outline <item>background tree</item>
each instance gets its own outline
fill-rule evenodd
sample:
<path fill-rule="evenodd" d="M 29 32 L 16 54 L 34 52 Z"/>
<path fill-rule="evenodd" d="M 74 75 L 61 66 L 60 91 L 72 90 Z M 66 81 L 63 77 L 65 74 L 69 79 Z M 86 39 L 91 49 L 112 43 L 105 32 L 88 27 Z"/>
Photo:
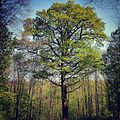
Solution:
<path fill-rule="evenodd" d="M 2 27 L 4 26 L 1 26 L 0 31 L 0 111 L 1 115 L 4 119 L 8 119 L 10 117 L 8 113 L 11 113 L 7 111 L 11 110 L 10 109 L 10 107 L 12 103 L 13 98 L 12 97 L 13 95 L 12 94 L 8 92 L 8 88 L 7 81 L 8 83 L 9 68 L 8 70 L 10 63 L 10 57 L 12 50 L 12 43 L 11 34 L 6 27 L 7 26 Z"/>
<path fill-rule="evenodd" d="M 10 33 L 7 25 L 8 25 L 12 24 L 18 17 L 17 18 L 18 13 L 26 3 L 28 1 L 20 0 L 0 0 L 0 119 L 12 119 L 10 115 L 11 108 L 13 100 L 14 95 L 12 93 L 8 92 L 8 83 L 9 77 L 8 79 L 9 73 L 9 69 L 11 61 L 11 56 L 13 48 L 13 40 L 11 32 Z"/>
<path fill-rule="evenodd" d="M 109 96 L 109 101 L 111 104 L 111 105 L 109 104 L 109 107 L 112 112 L 113 112 L 115 119 L 120 119 L 120 83 L 119 85 L 120 81 L 119 79 L 120 77 L 120 73 L 119 75 L 120 67 L 120 61 L 119 63 L 120 59 L 120 28 L 119 28 L 114 32 L 112 34 L 112 40 L 110 42 L 109 46 L 107 50 L 106 61 L 106 70 L 107 80 L 107 84 Z"/>
<path fill-rule="evenodd" d="M 46 78 L 54 84 L 61 87 L 62 107 L 62 119 L 64 120 L 69 118 L 68 113 L 68 106 L 67 93 L 69 92 L 67 88 L 78 83 L 80 81 L 80 77 L 79 76 L 85 75 L 91 72 L 93 72 L 93 68 L 99 64 L 101 64 L 100 59 L 101 59 L 98 52 L 99 51 L 95 52 L 96 49 L 94 45 L 95 41 L 99 43 L 106 38 L 106 36 L 103 31 L 104 29 L 104 23 L 100 20 L 102 19 L 98 18 L 93 9 L 94 8 L 88 7 L 83 7 L 78 4 L 77 4 L 72 1 L 68 1 L 66 4 L 60 3 L 54 3 L 48 10 L 44 10 L 37 12 L 37 16 L 36 19 L 26 19 L 24 27 L 27 32 L 32 34 L 34 39 L 37 41 L 40 41 L 42 45 L 36 49 L 35 50 L 37 54 L 39 54 L 40 57 L 41 71 L 39 71 L 39 76 L 45 78 Z M 59 85 L 58 81 L 59 79 L 60 83 Z M 79 85 L 78 88 L 80 87 Z"/>
<path fill-rule="evenodd" d="M 13 24 L 16 20 L 16 23 L 19 19 L 20 21 L 20 16 L 23 15 L 23 11 L 22 13 L 23 10 L 25 15 L 25 9 L 27 11 L 28 8 L 27 7 L 30 1 L 31 0 L 0 0 L 0 26 L 1 24 L 6 26 L 7 25 Z"/>
<path fill-rule="evenodd" d="M 90 4 L 97 8 L 98 7 L 102 9 L 108 9 L 114 13 L 111 17 L 115 19 L 112 20 L 116 21 L 114 22 L 118 24 L 116 25 L 120 25 L 120 12 L 119 14 L 120 8 L 120 0 L 83 0 L 84 4 L 86 5 L 90 5 Z"/>
<path fill-rule="evenodd" d="M 88 4 L 92 3 L 98 5 L 102 7 L 113 8 L 119 8 L 120 2 L 120 0 L 113 0 L 115 1 L 111 0 L 101 0 L 103 1 L 95 0 L 82 0 Z"/>
<path fill-rule="evenodd" d="M 15 112 L 15 120 L 24 119 L 25 119 L 25 118 L 27 114 L 27 100 L 28 96 L 27 89 L 25 86 L 27 85 L 25 81 L 25 76 L 26 76 L 28 72 L 27 71 L 27 66 L 28 68 L 27 62 L 24 56 L 25 56 L 23 52 L 16 51 L 18 52 L 15 55 L 14 53 L 13 60 L 13 69 L 14 73 L 12 74 L 14 74 L 13 79 L 11 82 L 14 84 L 14 88 L 12 92 L 15 93 L 15 101 L 14 99 L 15 108 L 14 106 Z"/>

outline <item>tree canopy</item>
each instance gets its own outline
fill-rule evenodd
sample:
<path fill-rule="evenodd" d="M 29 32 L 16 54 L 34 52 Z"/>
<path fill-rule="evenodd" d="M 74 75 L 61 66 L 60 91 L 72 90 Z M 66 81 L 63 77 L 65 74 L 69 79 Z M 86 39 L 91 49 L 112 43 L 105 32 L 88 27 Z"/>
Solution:
<path fill-rule="evenodd" d="M 25 20 L 25 27 L 26 31 L 33 35 L 34 39 L 41 41 L 41 48 L 38 48 L 39 54 L 41 56 L 41 60 L 40 64 L 43 64 L 46 69 L 51 69 L 53 73 L 54 72 L 58 71 L 60 72 L 64 71 L 67 76 L 68 73 L 71 77 L 70 78 L 74 77 L 75 73 L 80 73 L 83 69 L 88 68 L 90 64 L 95 63 L 93 60 L 97 62 L 97 57 L 92 54 L 97 55 L 99 54 L 94 51 L 95 47 L 94 44 L 97 43 L 101 43 L 105 38 L 106 40 L 106 36 L 104 33 L 104 22 L 99 18 L 97 16 L 93 8 L 89 7 L 83 7 L 73 2 L 69 1 L 69 2 L 65 4 L 61 3 L 55 3 L 47 10 L 38 11 L 36 19 L 29 19 Z M 64 64 L 64 66 L 61 66 L 62 61 Z M 83 64 L 85 66 L 82 68 Z M 81 70 L 78 69 L 81 68 Z M 73 75 L 70 74 L 72 73 Z"/>

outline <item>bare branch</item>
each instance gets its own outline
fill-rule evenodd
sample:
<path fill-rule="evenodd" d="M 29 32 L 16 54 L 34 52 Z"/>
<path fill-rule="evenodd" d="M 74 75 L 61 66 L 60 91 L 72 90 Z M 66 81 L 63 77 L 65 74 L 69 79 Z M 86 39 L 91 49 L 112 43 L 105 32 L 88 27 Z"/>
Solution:
<path fill-rule="evenodd" d="M 35 54 L 38 56 L 42 57 L 42 58 L 51 60 L 52 62 L 56 61 L 54 59 L 47 57 L 37 53 L 38 52 L 34 51 L 26 50 L 30 53 Z"/>
<path fill-rule="evenodd" d="M 83 80 L 86 76 L 87 75 L 84 76 L 80 79 L 79 80 L 74 82 L 75 83 L 68 84 L 67 87 L 69 87 L 75 85 L 81 81 L 82 78 Z"/>
<path fill-rule="evenodd" d="M 74 90 L 67 91 L 67 93 L 70 93 L 80 88 L 80 86 L 81 88 L 84 83 L 85 82 L 83 82 L 81 85 L 73 89 Z"/>
<path fill-rule="evenodd" d="M 48 78 L 49 82 L 50 82 L 55 85 L 61 87 L 61 84 L 59 84 L 49 79 Z"/>

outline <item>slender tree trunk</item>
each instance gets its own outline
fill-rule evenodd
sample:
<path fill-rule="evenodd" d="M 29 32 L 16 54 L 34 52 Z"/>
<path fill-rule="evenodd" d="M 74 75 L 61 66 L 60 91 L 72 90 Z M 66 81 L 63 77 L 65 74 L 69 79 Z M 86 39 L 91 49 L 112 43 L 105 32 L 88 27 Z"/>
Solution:
<path fill-rule="evenodd" d="M 109 86 L 107 78 L 104 77 L 106 81 L 106 100 L 107 98 L 106 102 L 107 106 L 110 111 L 112 111 L 111 96 L 111 92 L 110 94 Z"/>
<path fill-rule="evenodd" d="M 98 94 L 98 87 L 97 74 L 97 70 L 95 73 L 95 103 L 96 107 L 95 105 L 96 109 L 95 107 L 96 111 L 96 116 L 99 116 L 99 107 Z"/>
<path fill-rule="evenodd" d="M 52 99 L 53 97 L 52 102 L 52 111 L 51 114 L 52 112 L 51 116 L 52 114 L 51 118 L 54 120 L 55 120 L 56 116 L 57 118 L 56 109 L 56 86 L 53 86 L 53 92 L 52 97 L 53 95 Z"/>
<path fill-rule="evenodd" d="M 34 80 L 30 80 L 29 87 L 29 95 L 28 100 L 27 111 L 26 120 L 32 120 L 32 113 L 33 115 L 32 110 L 32 100 L 34 93 L 34 83 L 35 85 Z"/>
<path fill-rule="evenodd" d="M 33 102 L 32 98 L 33 100 L 34 90 L 35 82 L 36 81 L 32 80 L 32 85 L 31 92 L 30 105 L 30 115 L 29 113 L 30 117 L 29 115 L 29 120 L 32 120 L 33 118 Z"/>
<path fill-rule="evenodd" d="M 60 116 L 59 115 L 59 97 L 57 93 L 56 94 L 56 114 L 55 112 L 54 120 L 58 120 Z"/>
<path fill-rule="evenodd" d="M 77 120 L 79 119 L 80 113 L 80 101 L 78 96 L 77 101 Z"/>
<path fill-rule="evenodd" d="M 52 109 L 52 93 L 50 92 L 48 99 L 49 102 L 48 102 L 48 112 L 47 112 L 47 119 L 51 119 L 51 109 Z M 51 86 L 50 86 L 51 87 Z M 51 89 L 51 88 L 50 89 Z"/>
<path fill-rule="evenodd" d="M 18 120 L 19 114 L 19 109 L 18 111 L 19 107 L 19 95 L 17 93 L 16 100 L 16 120 Z"/>
<path fill-rule="evenodd" d="M 101 115 L 103 118 L 104 108 L 104 96 L 103 91 L 103 87 L 102 83 L 103 84 L 101 79 L 101 85 L 100 89 L 101 95 L 101 108 L 100 113 L 101 111 Z"/>
<path fill-rule="evenodd" d="M 16 102 L 16 118 L 14 119 L 18 120 L 19 116 L 19 101 L 20 95 L 19 97 L 20 93 L 20 79 L 19 68 L 17 68 L 17 89 Z"/>
<path fill-rule="evenodd" d="M 38 115 L 39 113 L 38 119 L 41 120 L 41 116 L 42 104 L 42 85 L 41 83 L 39 90 L 39 110 Z"/>
<path fill-rule="evenodd" d="M 26 120 L 30 119 L 29 118 L 29 107 L 31 94 L 31 79 L 29 85 L 29 90 L 28 95 L 29 93 L 27 104 L 27 111 Z"/>
<path fill-rule="evenodd" d="M 91 111 L 92 107 L 91 94 L 91 89 L 89 75 L 87 78 L 88 82 L 87 80 L 88 84 L 88 87 L 87 85 L 88 89 L 87 92 L 88 90 L 88 116 L 91 116 L 92 114 L 92 109 Z"/>
<path fill-rule="evenodd" d="M 88 114 L 88 113 L 87 110 L 88 112 L 87 107 L 88 109 L 87 102 L 88 104 L 87 99 L 86 90 L 85 81 L 83 86 L 84 94 L 84 98 L 85 102 L 84 100 L 85 104 L 85 116 L 89 115 Z"/>
<path fill-rule="evenodd" d="M 111 98 L 110 89 L 109 91 L 109 86 L 108 79 L 105 74 L 102 74 L 104 78 L 105 82 L 105 87 L 106 95 L 105 93 L 106 97 L 106 104 L 109 111 L 112 111 Z"/>
<path fill-rule="evenodd" d="M 84 92 L 84 84 L 82 87 L 82 116 L 85 116 L 85 105 Z M 84 81 L 83 80 L 83 82 L 84 82 Z"/>

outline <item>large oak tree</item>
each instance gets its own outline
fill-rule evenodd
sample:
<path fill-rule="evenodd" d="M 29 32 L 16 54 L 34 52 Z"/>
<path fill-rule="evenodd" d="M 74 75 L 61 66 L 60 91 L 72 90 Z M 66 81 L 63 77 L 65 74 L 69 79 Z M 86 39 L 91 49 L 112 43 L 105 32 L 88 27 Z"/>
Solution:
<path fill-rule="evenodd" d="M 77 4 L 72 1 L 68 1 L 68 2 L 64 4 L 62 3 L 54 3 L 50 8 L 46 10 L 38 11 L 35 19 L 31 19 L 29 18 L 25 20 L 25 25 L 24 23 L 25 31 L 27 34 L 31 34 L 36 42 L 39 41 L 41 44 L 32 51 L 29 51 L 38 54 L 40 57 L 41 70 L 38 72 L 38 76 L 45 78 L 52 82 L 54 84 L 61 87 L 62 109 L 62 119 L 64 120 L 69 119 L 68 110 L 68 106 L 67 93 L 75 90 L 81 86 L 80 84 L 77 88 L 76 88 L 69 91 L 68 88 L 79 83 L 80 79 L 80 76 L 83 77 L 87 74 L 91 73 L 96 69 L 102 64 L 100 54 L 97 49 L 96 45 L 101 43 L 106 37 L 106 36 L 103 31 L 104 31 L 104 22 L 99 18 L 97 16 L 93 8 L 91 7 L 83 7 L 78 4 Z"/>

